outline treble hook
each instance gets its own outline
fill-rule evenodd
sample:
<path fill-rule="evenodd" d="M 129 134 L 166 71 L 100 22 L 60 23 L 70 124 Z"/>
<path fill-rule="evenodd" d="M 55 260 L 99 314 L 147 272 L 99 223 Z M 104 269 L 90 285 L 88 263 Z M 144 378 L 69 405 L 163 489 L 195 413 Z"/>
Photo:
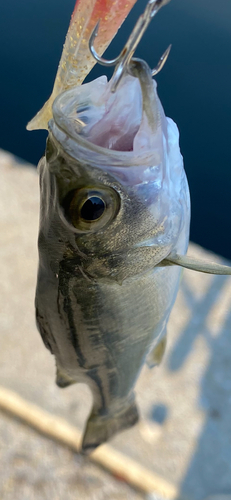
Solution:
<path fill-rule="evenodd" d="M 132 32 L 129 37 L 125 46 L 119 55 L 115 59 L 108 60 L 98 55 L 94 47 L 94 42 L 99 30 L 100 20 L 97 23 L 89 39 L 89 48 L 92 55 L 97 62 L 102 65 L 107 67 L 116 66 L 116 68 L 113 74 L 111 82 L 111 91 L 115 92 L 124 72 L 128 66 L 137 47 L 141 39 L 149 24 L 160 8 L 167 4 L 171 0 L 149 0 L 144 12 L 139 18 Z M 161 57 L 156 67 L 151 72 L 154 77 L 163 67 L 167 59 L 172 46 L 170 44 L 169 46 Z"/>

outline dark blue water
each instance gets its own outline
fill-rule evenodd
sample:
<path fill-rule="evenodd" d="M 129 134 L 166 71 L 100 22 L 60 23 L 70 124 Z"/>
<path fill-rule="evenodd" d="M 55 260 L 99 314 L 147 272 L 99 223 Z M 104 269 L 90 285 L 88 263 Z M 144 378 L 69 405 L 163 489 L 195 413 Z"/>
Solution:
<path fill-rule="evenodd" d="M 172 52 L 164 69 L 157 78 L 159 94 L 167 115 L 172 117 L 179 126 L 181 137 L 180 142 L 191 192 L 192 210 L 191 239 L 207 248 L 231 259 L 231 202 L 231 56 L 231 2 L 226 0 L 173 0 L 154 19 L 136 53 L 153 67 L 169 43 L 173 44 Z M 41 107 L 50 94 L 68 25 L 75 0 L 10 0 L 0 5 L 1 119 L 0 147 L 6 149 L 36 164 L 44 151 L 46 134 L 42 131 L 29 132 L 25 130 L 26 123 Z M 107 57 L 114 57 L 119 52 L 138 16 L 144 8 L 147 0 L 139 0 L 133 11 L 108 50 Z M 87 80 L 102 74 L 103 67 L 95 67 Z"/>

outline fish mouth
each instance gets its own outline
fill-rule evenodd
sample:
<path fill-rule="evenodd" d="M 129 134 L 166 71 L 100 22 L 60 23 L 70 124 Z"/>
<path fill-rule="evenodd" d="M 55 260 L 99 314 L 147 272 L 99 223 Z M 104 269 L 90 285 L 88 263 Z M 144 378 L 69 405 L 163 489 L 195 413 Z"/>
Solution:
<path fill-rule="evenodd" d="M 54 124 L 68 136 L 78 142 L 87 143 L 90 149 L 100 151 L 105 150 L 111 154 L 129 153 L 133 156 L 148 155 L 158 150 L 161 128 L 161 107 L 156 90 L 156 82 L 151 79 L 151 86 L 152 102 L 150 107 L 154 125 L 150 125 L 147 115 L 144 110 L 144 93 L 140 83 L 139 78 L 126 74 L 123 78 L 116 92 L 111 93 L 111 84 L 104 75 L 93 81 L 60 94 L 56 99 L 53 105 L 53 112 Z M 55 130 L 57 139 L 57 130 L 50 124 L 51 128 Z"/>
<path fill-rule="evenodd" d="M 116 93 L 111 93 L 110 82 L 105 84 L 105 90 L 96 104 L 94 103 L 84 106 L 79 105 L 77 108 L 77 117 L 82 121 L 82 128 L 80 132 L 82 136 L 95 145 L 111 150 L 118 151 L 125 151 L 129 152 L 134 150 L 135 144 L 135 139 L 141 124 L 142 118 L 142 99 L 138 80 L 131 77 L 127 77 Z"/>

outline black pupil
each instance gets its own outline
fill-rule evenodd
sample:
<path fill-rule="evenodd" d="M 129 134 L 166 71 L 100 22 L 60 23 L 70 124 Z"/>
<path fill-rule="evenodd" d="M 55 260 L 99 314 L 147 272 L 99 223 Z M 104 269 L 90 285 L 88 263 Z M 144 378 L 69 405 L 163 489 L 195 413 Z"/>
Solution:
<path fill-rule="evenodd" d="M 100 218 L 103 213 L 105 209 L 105 205 L 104 201 L 100 198 L 96 196 L 91 197 L 87 199 L 87 200 L 84 204 L 81 209 L 81 215 L 82 219 L 84 219 L 88 221 L 96 220 Z"/>

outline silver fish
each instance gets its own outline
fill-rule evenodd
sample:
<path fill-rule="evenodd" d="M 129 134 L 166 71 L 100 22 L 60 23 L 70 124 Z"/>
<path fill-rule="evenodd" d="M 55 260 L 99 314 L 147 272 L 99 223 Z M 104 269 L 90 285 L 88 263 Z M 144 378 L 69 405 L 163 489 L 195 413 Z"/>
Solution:
<path fill-rule="evenodd" d="M 64 387 L 77 382 L 85 382 L 93 393 L 93 405 L 83 437 L 82 448 L 85 452 L 92 450 L 118 432 L 135 424 L 139 418 L 135 402 L 134 387 L 145 360 L 152 366 L 161 362 L 166 343 L 166 327 L 178 290 L 182 266 L 206 272 L 230 273 L 230 268 L 196 262 L 186 256 L 189 238 L 190 208 L 189 190 L 179 147 L 179 136 L 176 124 L 165 115 L 156 91 L 156 84 L 152 79 L 152 71 L 144 61 L 132 58 L 134 45 L 126 62 L 122 53 L 111 81 L 102 76 L 90 83 L 65 91 L 56 98 L 53 105 L 53 117 L 49 124 L 49 133 L 45 157 L 40 162 L 41 209 L 39 239 L 39 265 L 36 295 L 36 309 L 37 325 L 46 346 L 56 358 L 58 387 Z M 145 15 L 150 17 L 150 7 L 157 3 L 152 0 Z M 92 54 L 96 30 L 90 41 Z"/>

